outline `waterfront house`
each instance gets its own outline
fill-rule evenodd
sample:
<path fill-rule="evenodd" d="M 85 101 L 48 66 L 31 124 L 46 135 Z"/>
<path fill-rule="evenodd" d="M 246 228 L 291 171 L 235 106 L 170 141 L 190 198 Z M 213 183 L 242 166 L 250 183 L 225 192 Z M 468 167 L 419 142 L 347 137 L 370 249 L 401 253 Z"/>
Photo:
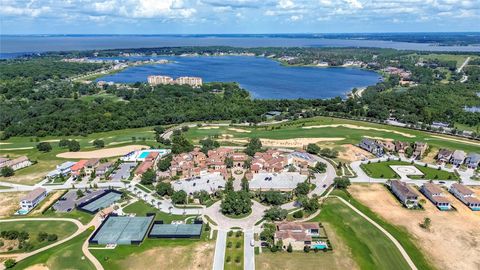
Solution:
<path fill-rule="evenodd" d="M 312 222 L 304 222 L 300 223 L 294 222 L 281 222 L 276 224 L 276 231 L 274 237 L 274 243 L 277 244 L 281 240 L 283 244 L 282 248 L 286 249 L 290 243 L 293 249 L 294 250 L 303 250 L 305 246 L 311 247 L 312 243 L 312 237 L 318 237 L 320 228 L 318 223 Z"/>
<path fill-rule="evenodd" d="M 390 186 L 392 193 L 408 208 L 410 208 L 418 206 L 418 195 L 414 192 L 412 188 L 410 187 L 404 182 L 398 180 L 395 180 L 391 181 Z"/>
<path fill-rule="evenodd" d="M 453 195 L 461 201 L 467 206 L 471 209 L 475 211 L 480 211 L 480 199 L 476 198 L 476 196 L 474 192 L 465 186 L 461 184 L 457 183 L 453 183 L 455 184 L 452 184 L 449 190 Z"/>
<path fill-rule="evenodd" d="M 420 190 L 435 206 L 436 206 L 441 210 L 447 210 L 451 209 L 451 205 L 449 200 L 445 197 L 440 187 L 432 183 L 424 183 Z"/>
<path fill-rule="evenodd" d="M 437 161 L 440 163 L 446 163 L 450 161 L 451 157 L 452 157 L 453 151 L 452 151 L 448 149 L 440 149 L 437 155 Z"/>
<path fill-rule="evenodd" d="M 469 153 L 466 158 L 465 161 L 465 165 L 469 168 L 476 169 L 478 166 L 480 162 L 480 154 L 476 153 Z"/>
<path fill-rule="evenodd" d="M 362 140 L 358 146 L 363 149 L 373 154 L 378 157 L 380 157 L 384 155 L 384 153 L 383 146 L 379 144 L 376 141 L 366 138 Z"/>
<path fill-rule="evenodd" d="M 33 190 L 26 195 L 26 196 L 21 199 L 20 204 L 21 209 L 28 212 L 36 206 L 46 197 L 47 193 L 46 189 L 38 187 Z"/>
<path fill-rule="evenodd" d="M 453 165 L 458 166 L 459 166 L 464 163 L 466 157 L 466 153 L 464 151 L 460 150 L 455 150 L 453 153 L 451 158 L 450 161 Z"/>

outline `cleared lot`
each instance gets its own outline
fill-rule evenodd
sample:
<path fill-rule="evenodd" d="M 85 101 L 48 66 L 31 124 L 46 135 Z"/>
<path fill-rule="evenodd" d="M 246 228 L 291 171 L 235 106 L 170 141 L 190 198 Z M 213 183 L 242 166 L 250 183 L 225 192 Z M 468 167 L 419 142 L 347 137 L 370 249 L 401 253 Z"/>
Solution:
<path fill-rule="evenodd" d="M 457 210 L 458 211 L 440 211 L 422 195 L 420 198 L 426 199 L 425 210 L 408 210 L 402 207 L 393 195 L 384 187 L 378 184 L 372 185 L 353 185 L 349 188 L 349 192 L 358 200 L 386 220 L 395 225 L 401 226 L 413 235 L 422 250 L 438 269 L 479 269 L 480 263 L 480 244 L 480 212 L 473 212 L 451 195 L 444 192 Z M 424 221 L 425 216 L 431 218 L 431 227 L 430 231 L 422 229 L 418 224 Z M 476 188 L 476 193 L 480 195 L 480 190 Z"/>
<path fill-rule="evenodd" d="M 19 209 L 19 202 L 21 198 L 25 196 L 28 192 L 9 192 L 7 193 L 0 193 L 0 218 L 7 217 L 13 215 L 15 211 Z"/>

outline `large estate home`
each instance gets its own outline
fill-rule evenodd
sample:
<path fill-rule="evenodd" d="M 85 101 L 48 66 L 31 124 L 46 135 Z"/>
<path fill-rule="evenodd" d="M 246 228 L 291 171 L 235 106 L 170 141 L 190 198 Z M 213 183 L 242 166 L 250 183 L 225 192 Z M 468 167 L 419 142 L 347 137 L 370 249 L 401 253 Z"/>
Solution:
<path fill-rule="evenodd" d="M 461 184 L 457 183 L 453 183 L 455 184 L 452 184 L 449 190 L 450 192 L 467 206 L 471 209 L 475 211 L 480 211 L 480 200 L 476 197 L 474 192 L 465 186 Z"/>
<path fill-rule="evenodd" d="M 265 152 L 257 152 L 254 156 L 251 165 L 251 173 L 269 172 L 273 173 L 274 172 L 279 172 L 283 170 L 288 164 L 288 160 L 284 153 L 274 149 L 270 149 Z"/>
<path fill-rule="evenodd" d="M 303 250 L 305 246 L 311 247 L 312 243 L 312 237 L 319 236 L 319 232 L 320 228 L 318 223 L 312 222 L 305 222 L 301 223 L 293 222 L 281 222 L 276 224 L 276 231 L 274 237 L 274 243 L 277 244 L 280 240 L 282 243 L 282 248 L 286 249 L 289 244 L 291 244 L 293 250 Z"/>
<path fill-rule="evenodd" d="M 436 206 L 441 210 L 449 210 L 451 207 L 450 202 L 444 195 L 441 188 L 438 186 L 432 183 L 424 183 L 420 190 L 435 206 Z"/>
<path fill-rule="evenodd" d="M 374 140 L 366 138 L 365 138 L 360 142 L 359 147 L 373 154 L 378 157 L 380 157 L 384 155 L 384 150 L 382 145 L 378 143 Z"/>
<path fill-rule="evenodd" d="M 392 180 L 390 184 L 391 190 L 402 203 L 408 208 L 416 207 L 418 204 L 418 195 L 414 192 L 412 188 L 410 187 L 404 182 L 397 180 Z"/>
<path fill-rule="evenodd" d="M 170 169 L 170 176 L 179 176 L 183 178 L 190 178 L 199 176 L 203 173 L 209 172 L 212 173 L 220 173 L 224 179 L 228 179 L 228 174 L 226 162 L 226 158 L 232 158 L 234 167 L 238 166 L 242 167 L 247 158 L 243 153 L 235 153 L 233 149 L 224 148 L 220 148 L 213 150 L 209 150 L 206 156 L 197 146 L 193 151 L 176 155 L 172 159 Z"/>
<path fill-rule="evenodd" d="M 318 161 L 314 157 L 314 156 L 304 151 L 294 151 L 288 155 L 288 164 L 291 164 L 299 168 L 300 168 L 300 172 L 303 173 L 308 174 L 308 168 L 311 167 L 315 167 Z"/>

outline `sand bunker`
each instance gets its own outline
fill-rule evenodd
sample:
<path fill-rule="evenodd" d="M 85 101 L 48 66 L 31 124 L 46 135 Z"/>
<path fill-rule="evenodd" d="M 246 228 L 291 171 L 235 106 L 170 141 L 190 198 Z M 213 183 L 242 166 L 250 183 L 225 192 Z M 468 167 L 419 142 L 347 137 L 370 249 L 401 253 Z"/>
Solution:
<path fill-rule="evenodd" d="M 480 142 L 478 142 L 467 140 L 458 139 L 447 137 L 435 135 L 431 135 L 431 137 L 433 137 L 445 140 L 453 141 L 462 143 L 466 144 L 477 145 L 475 146 L 480 146 Z"/>
<path fill-rule="evenodd" d="M 51 139 L 49 140 L 45 140 L 41 142 L 58 142 L 61 140 L 59 139 Z"/>
<path fill-rule="evenodd" d="M 118 147 L 114 148 L 102 149 L 92 151 L 72 152 L 67 152 L 58 154 L 57 157 L 64 158 L 78 159 L 99 158 L 105 158 L 110 157 L 121 156 L 126 154 L 132 151 L 144 149 L 148 149 L 148 146 L 142 145 L 129 145 L 127 146 Z"/>
<path fill-rule="evenodd" d="M 207 130 L 210 129 L 217 129 L 220 127 L 216 126 L 207 126 L 198 128 L 199 129 Z"/>
<path fill-rule="evenodd" d="M 260 138 L 263 146 L 270 147 L 292 147 L 296 148 L 305 146 L 311 143 L 327 142 L 344 140 L 346 138 L 335 137 L 331 138 L 299 138 L 279 140 L 269 139 Z M 248 143 L 249 139 L 239 138 L 237 139 L 233 138 L 223 137 L 222 139 L 218 139 L 218 141 L 225 142 L 229 142 L 239 144 L 244 144 Z"/>
<path fill-rule="evenodd" d="M 20 147 L 18 148 L 0 148 L 0 150 L 5 151 L 10 151 L 21 150 L 26 150 L 35 148 L 33 147 Z"/>
<path fill-rule="evenodd" d="M 374 139 L 372 140 L 377 140 L 388 141 L 393 142 L 394 140 L 390 138 L 380 137 L 362 136 L 365 138 Z"/>
<path fill-rule="evenodd" d="M 228 128 L 228 130 L 241 133 L 249 133 L 252 131 L 243 129 L 235 128 Z"/>
<path fill-rule="evenodd" d="M 12 143 L 0 142 L 0 145 L 7 145 Z"/>
<path fill-rule="evenodd" d="M 46 265 L 40 264 L 36 264 L 38 265 L 33 265 L 25 269 L 26 270 L 49 270 L 49 269 Z"/>
<path fill-rule="evenodd" d="M 404 136 L 405 137 L 412 138 L 417 136 L 407 133 L 401 132 L 394 130 L 385 129 L 377 128 L 348 124 L 332 124 L 330 125 L 325 125 L 309 126 L 303 127 L 301 128 L 308 129 L 319 128 L 338 127 L 343 127 L 352 129 L 367 130 L 372 130 L 386 132 L 393 133 Z"/>

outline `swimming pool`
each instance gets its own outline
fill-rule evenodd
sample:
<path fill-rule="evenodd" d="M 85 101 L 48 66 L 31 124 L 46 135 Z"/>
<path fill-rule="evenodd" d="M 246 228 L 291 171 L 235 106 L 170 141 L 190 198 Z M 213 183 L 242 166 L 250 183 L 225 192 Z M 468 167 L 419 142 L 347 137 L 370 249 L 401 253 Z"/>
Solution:
<path fill-rule="evenodd" d="M 139 159 L 143 159 L 147 157 L 150 153 L 149 151 L 145 151 L 141 152 L 138 156 Z"/>
<path fill-rule="evenodd" d="M 312 244 L 312 249 L 326 249 L 327 247 L 327 245 L 325 244 L 314 244 L 313 246 Z"/>
<path fill-rule="evenodd" d="M 28 214 L 29 211 L 25 209 L 19 209 L 17 212 L 18 215 L 24 215 Z"/>

